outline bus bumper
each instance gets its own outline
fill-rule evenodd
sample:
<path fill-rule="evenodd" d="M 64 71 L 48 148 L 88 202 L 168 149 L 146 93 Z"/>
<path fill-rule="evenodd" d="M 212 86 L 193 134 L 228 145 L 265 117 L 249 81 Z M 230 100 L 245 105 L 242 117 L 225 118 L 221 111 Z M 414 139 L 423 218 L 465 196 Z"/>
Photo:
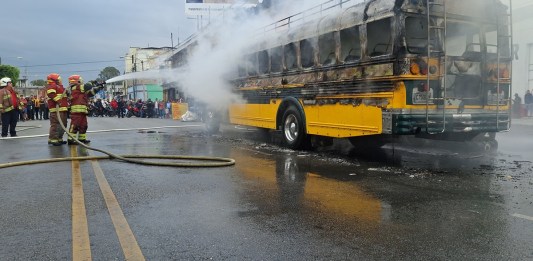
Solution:
<path fill-rule="evenodd" d="M 463 114 L 413 114 L 394 114 L 389 117 L 391 126 L 391 134 L 400 135 L 410 135 L 424 133 L 472 133 L 508 131 L 510 127 L 510 119 L 508 114 L 486 113 L 471 114 L 467 113 Z"/>

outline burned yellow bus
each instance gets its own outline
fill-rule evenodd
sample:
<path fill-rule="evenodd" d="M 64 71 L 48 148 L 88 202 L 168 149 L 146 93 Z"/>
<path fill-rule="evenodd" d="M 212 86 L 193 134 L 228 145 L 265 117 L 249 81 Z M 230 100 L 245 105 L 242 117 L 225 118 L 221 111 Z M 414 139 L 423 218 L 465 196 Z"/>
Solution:
<path fill-rule="evenodd" d="M 495 133 L 510 130 L 512 35 L 510 2 L 505 4 L 498 0 L 346 0 L 342 1 L 328 1 L 317 7 L 276 22 L 264 28 L 257 41 L 246 51 L 236 77 L 231 80 L 234 92 L 244 98 L 240 102 L 229 105 L 229 122 L 236 124 L 280 131 L 286 146 L 293 149 L 309 148 L 314 142 L 346 137 L 357 147 L 363 142 L 380 146 L 390 137 L 409 135 L 421 138 L 460 141 L 478 141 L 486 149 L 496 149 Z"/>

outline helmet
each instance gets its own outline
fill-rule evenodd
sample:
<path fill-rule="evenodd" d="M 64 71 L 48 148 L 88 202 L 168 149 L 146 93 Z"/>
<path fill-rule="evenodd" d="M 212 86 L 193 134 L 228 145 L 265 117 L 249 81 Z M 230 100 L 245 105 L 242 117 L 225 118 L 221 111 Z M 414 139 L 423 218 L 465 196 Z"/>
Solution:
<path fill-rule="evenodd" d="M 55 73 L 52 73 L 48 75 L 47 78 L 48 83 L 52 83 L 53 82 L 57 83 L 61 83 L 61 78 L 59 74 Z"/>
<path fill-rule="evenodd" d="M 67 79 L 69 80 L 69 84 L 71 85 L 82 84 L 83 82 L 83 80 L 81 76 L 79 75 L 72 75 Z"/>
<path fill-rule="evenodd" d="M 1 79 L 0 80 L 0 87 L 4 87 L 8 85 L 8 83 L 12 82 L 11 78 L 5 77 Z"/>

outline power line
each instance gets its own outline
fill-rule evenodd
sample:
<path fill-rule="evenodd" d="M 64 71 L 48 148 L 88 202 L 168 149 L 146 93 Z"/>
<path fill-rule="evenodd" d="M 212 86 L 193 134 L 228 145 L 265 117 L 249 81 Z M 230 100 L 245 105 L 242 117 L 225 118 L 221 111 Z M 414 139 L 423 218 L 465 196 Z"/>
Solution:
<path fill-rule="evenodd" d="M 36 67 L 55 66 L 72 65 L 83 64 L 102 63 L 117 62 L 121 61 L 123 62 L 125 60 L 108 60 L 106 61 L 95 61 L 77 62 L 68 63 L 56 64 L 47 64 L 37 65 L 33 65 L 21 66 L 24 67 Z"/>
<path fill-rule="evenodd" d="M 76 72 L 99 72 L 103 70 L 101 69 L 93 69 L 91 70 L 71 70 L 67 71 L 63 70 L 53 70 L 55 71 L 63 73 Z M 50 73 L 50 71 L 44 72 L 36 72 L 30 71 L 27 73 L 42 74 Z"/>

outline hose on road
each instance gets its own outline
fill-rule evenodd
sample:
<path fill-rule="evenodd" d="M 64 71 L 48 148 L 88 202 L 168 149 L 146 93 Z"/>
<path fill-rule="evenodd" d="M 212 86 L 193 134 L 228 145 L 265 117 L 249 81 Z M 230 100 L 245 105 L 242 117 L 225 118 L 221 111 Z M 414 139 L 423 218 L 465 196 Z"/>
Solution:
<path fill-rule="evenodd" d="M 130 163 L 155 166 L 196 168 L 205 167 L 221 167 L 230 166 L 235 164 L 235 160 L 230 158 L 202 156 L 174 155 L 119 155 L 100 149 L 88 146 L 69 133 L 62 120 L 58 120 L 61 126 L 67 135 L 79 145 L 89 150 L 100 152 L 109 156 L 89 156 L 69 157 L 44 159 L 16 162 L 0 164 L 0 168 L 6 168 L 25 165 L 49 163 L 55 162 L 70 161 L 96 160 L 101 159 L 115 159 Z M 186 160 L 190 162 L 162 162 L 137 160 L 141 158 L 150 159 L 179 160 L 183 161 Z M 62 119 L 60 117 L 59 110 L 58 110 L 56 111 L 58 119 Z M 59 109 L 59 104 L 55 107 Z M 197 161 L 203 161 L 201 162 L 195 162 Z"/>

